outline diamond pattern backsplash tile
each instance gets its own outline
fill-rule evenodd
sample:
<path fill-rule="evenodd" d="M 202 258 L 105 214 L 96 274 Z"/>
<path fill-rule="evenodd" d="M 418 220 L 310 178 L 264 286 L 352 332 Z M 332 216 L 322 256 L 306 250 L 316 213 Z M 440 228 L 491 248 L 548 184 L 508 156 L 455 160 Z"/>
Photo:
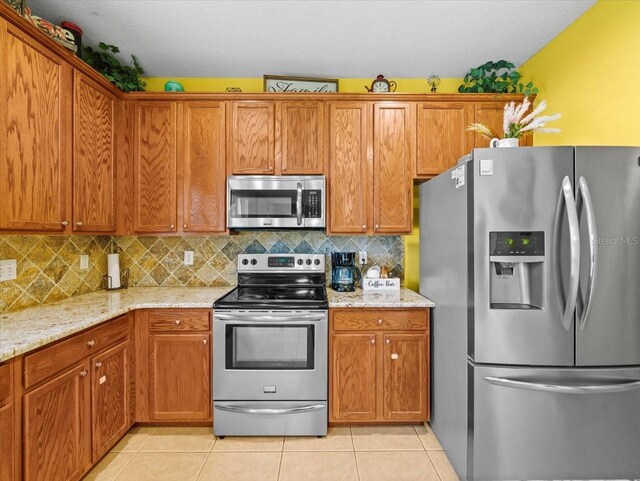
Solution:
<path fill-rule="evenodd" d="M 189 236 L 42 236 L 38 235 L 20 236 L 0 236 L 0 259 L 17 259 L 17 280 L 0 282 L 0 312 L 12 311 L 98 290 L 104 287 L 103 277 L 106 273 L 106 254 L 115 251 L 120 252 L 121 268 L 130 268 L 130 286 L 227 286 L 236 284 L 236 258 L 239 253 L 321 253 L 327 255 L 326 264 L 327 279 L 330 280 L 330 252 L 367 250 L 368 262 L 364 270 L 373 265 L 386 265 L 404 284 L 404 244 L 401 236 L 339 236 L 327 237 L 323 232 L 305 231 L 261 232 L 245 231 L 235 235 Z M 190 267 L 182 264 L 185 250 L 194 251 L 194 264 Z M 89 270 L 80 270 L 80 254 L 89 254 Z"/>
<path fill-rule="evenodd" d="M 49 236 L 32 235 L 28 236 L 0 236 L 0 259 L 15 259 L 17 263 L 17 276 L 15 280 L 0 282 L 0 312 L 12 311 L 35 305 L 54 301 L 97 290 L 104 284 L 102 277 L 106 272 L 106 256 L 111 246 L 111 236 Z M 89 269 L 80 270 L 80 254 L 89 254 Z"/>
<path fill-rule="evenodd" d="M 367 250 L 368 262 L 364 270 L 373 265 L 385 265 L 404 282 L 404 244 L 401 236 L 338 236 L 328 237 L 322 233 L 309 231 L 260 232 L 244 231 L 236 235 L 170 237 L 154 236 L 121 236 L 113 238 L 116 249 L 120 252 L 122 268 L 130 268 L 130 286 L 227 286 L 236 284 L 236 260 L 239 253 L 321 253 L 327 255 L 326 262 L 327 280 L 330 275 L 330 252 Z M 185 250 L 194 251 L 194 264 L 188 267 L 182 263 Z"/>

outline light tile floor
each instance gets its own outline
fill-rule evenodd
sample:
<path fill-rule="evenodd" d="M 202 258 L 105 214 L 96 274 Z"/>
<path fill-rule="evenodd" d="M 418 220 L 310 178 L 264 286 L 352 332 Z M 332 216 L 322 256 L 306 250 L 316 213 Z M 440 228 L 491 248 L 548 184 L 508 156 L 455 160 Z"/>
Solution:
<path fill-rule="evenodd" d="M 84 481 L 348 481 L 459 481 L 439 443 L 428 426 L 411 426 L 333 427 L 326 438 L 276 437 L 228 437 L 221 439 L 214 437 L 211 428 L 145 427 L 134 427 L 86 477 Z"/>

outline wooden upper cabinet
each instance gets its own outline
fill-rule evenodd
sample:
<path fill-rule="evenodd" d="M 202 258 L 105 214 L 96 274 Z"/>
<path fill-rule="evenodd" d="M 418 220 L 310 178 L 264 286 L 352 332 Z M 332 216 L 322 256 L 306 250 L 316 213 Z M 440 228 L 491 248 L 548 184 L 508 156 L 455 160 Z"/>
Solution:
<path fill-rule="evenodd" d="M 90 381 L 88 362 L 83 362 L 72 367 L 65 372 L 25 395 L 23 399 L 24 417 L 24 481 L 57 480 L 55 481 L 75 481 L 81 478 L 91 463 L 90 454 L 91 427 L 90 412 Z"/>
<path fill-rule="evenodd" d="M 415 104 L 408 102 L 378 102 L 374 106 L 373 183 L 373 233 L 410 233 L 412 228 L 412 205 L 413 167 L 415 160 Z"/>
<path fill-rule="evenodd" d="M 150 355 L 149 371 L 150 381 L 150 419 L 158 421 L 208 421 L 211 417 L 211 358 L 210 337 L 208 333 L 196 334 L 153 334 L 149 335 Z"/>
<path fill-rule="evenodd" d="M 135 107 L 134 162 L 134 231 L 146 233 L 165 232 L 177 232 L 177 161 L 176 128 L 177 106 L 175 102 L 139 101 Z"/>
<path fill-rule="evenodd" d="M 226 159 L 225 138 L 225 102 L 186 102 L 182 104 L 183 112 L 183 167 L 184 171 L 183 222 L 182 228 L 184 232 L 224 232 L 226 228 L 226 177 L 225 163 Z"/>
<path fill-rule="evenodd" d="M 279 104 L 279 113 L 276 125 L 276 136 L 280 138 L 278 153 L 280 157 L 281 173 L 286 175 L 291 174 L 309 175 L 325 173 L 325 127 L 324 102 L 283 102 Z"/>
<path fill-rule="evenodd" d="M 435 176 L 456 165 L 458 159 L 470 152 L 473 147 L 473 134 L 465 129 L 472 123 L 473 115 L 473 105 L 467 103 L 445 102 L 437 102 L 423 102 L 417 104 L 417 149 L 416 176 Z"/>
<path fill-rule="evenodd" d="M 371 104 L 362 102 L 329 102 L 329 207 L 328 232 L 332 234 L 364 234 L 370 226 L 371 182 L 369 177 L 372 127 L 371 126 Z"/>
<path fill-rule="evenodd" d="M 331 340 L 331 354 L 330 403 L 331 408 L 330 421 L 372 421 L 376 419 L 377 413 L 376 405 L 377 391 L 376 334 L 333 334 Z"/>
<path fill-rule="evenodd" d="M 69 223 L 69 203 L 71 167 L 71 116 L 72 68 L 50 51 L 6 22 L 0 21 L 0 56 L 2 63 L 0 70 L 0 159 L 0 189 L 3 198 L 0 204 L 0 229 L 31 231 L 65 231 Z"/>
<path fill-rule="evenodd" d="M 127 432 L 131 424 L 129 414 L 130 406 L 129 401 L 130 389 L 129 342 L 125 341 L 91 359 L 92 445 L 92 461 L 96 462 Z"/>
<path fill-rule="evenodd" d="M 385 334 L 383 348 L 383 390 L 384 394 L 383 415 L 385 420 L 406 421 L 420 419 L 428 419 L 428 373 L 427 334 Z"/>
<path fill-rule="evenodd" d="M 268 101 L 232 101 L 231 106 L 229 136 L 230 140 L 229 145 L 229 171 L 233 174 L 263 174 L 267 175 L 275 173 L 275 103 Z"/>
<path fill-rule="evenodd" d="M 76 72 L 74 83 L 74 126 L 73 131 L 74 139 L 73 162 L 73 230 L 80 231 L 111 232 L 116 229 L 115 184 L 115 137 L 114 132 L 115 96 L 81 73 Z"/>

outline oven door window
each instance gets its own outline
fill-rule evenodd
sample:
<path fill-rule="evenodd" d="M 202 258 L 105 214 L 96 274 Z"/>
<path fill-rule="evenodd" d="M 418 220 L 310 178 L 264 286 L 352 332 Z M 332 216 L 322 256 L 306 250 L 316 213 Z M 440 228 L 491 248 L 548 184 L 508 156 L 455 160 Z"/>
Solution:
<path fill-rule="evenodd" d="M 244 325 L 232 325 L 226 325 L 226 369 L 235 370 L 314 370 L 314 325 L 308 325 Z"/>
<path fill-rule="evenodd" d="M 293 190 L 232 190 L 230 196 L 230 206 L 229 213 L 232 218 L 297 218 L 296 204 L 297 198 L 297 191 Z"/>

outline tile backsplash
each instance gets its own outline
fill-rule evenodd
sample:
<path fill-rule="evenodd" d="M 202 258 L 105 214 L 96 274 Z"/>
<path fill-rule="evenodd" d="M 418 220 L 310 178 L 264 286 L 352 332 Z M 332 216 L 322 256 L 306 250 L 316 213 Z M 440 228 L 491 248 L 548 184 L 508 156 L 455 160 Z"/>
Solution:
<path fill-rule="evenodd" d="M 0 236 L 0 259 L 17 259 L 17 280 L 0 282 L 0 311 L 11 311 L 97 290 L 104 286 L 103 276 L 106 272 L 106 253 L 120 251 L 122 268 L 130 268 L 130 286 L 221 286 L 234 285 L 236 281 L 236 258 L 239 253 L 330 253 L 336 251 L 367 251 L 368 262 L 364 269 L 372 265 L 386 265 L 404 282 L 404 244 L 401 236 L 326 236 L 323 232 L 307 231 L 244 231 L 234 235 L 183 236 Z M 185 250 L 194 251 L 194 264 L 188 267 L 182 263 Z M 89 270 L 80 270 L 80 254 L 89 254 Z M 330 259 L 327 255 L 327 274 L 329 277 Z"/>
<path fill-rule="evenodd" d="M 111 250 L 111 236 L 49 236 L 32 235 L 28 236 L 0 236 L 0 260 L 9 259 L 17 259 L 17 276 L 15 280 L 0 282 L 0 312 L 17 310 L 25 307 L 58 300 L 72 296 L 91 292 L 100 288 L 103 282 L 102 276 L 106 273 L 106 255 Z M 80 258 L 82 254 L 89 254 L 89 269 L 80 270 Z"/>

